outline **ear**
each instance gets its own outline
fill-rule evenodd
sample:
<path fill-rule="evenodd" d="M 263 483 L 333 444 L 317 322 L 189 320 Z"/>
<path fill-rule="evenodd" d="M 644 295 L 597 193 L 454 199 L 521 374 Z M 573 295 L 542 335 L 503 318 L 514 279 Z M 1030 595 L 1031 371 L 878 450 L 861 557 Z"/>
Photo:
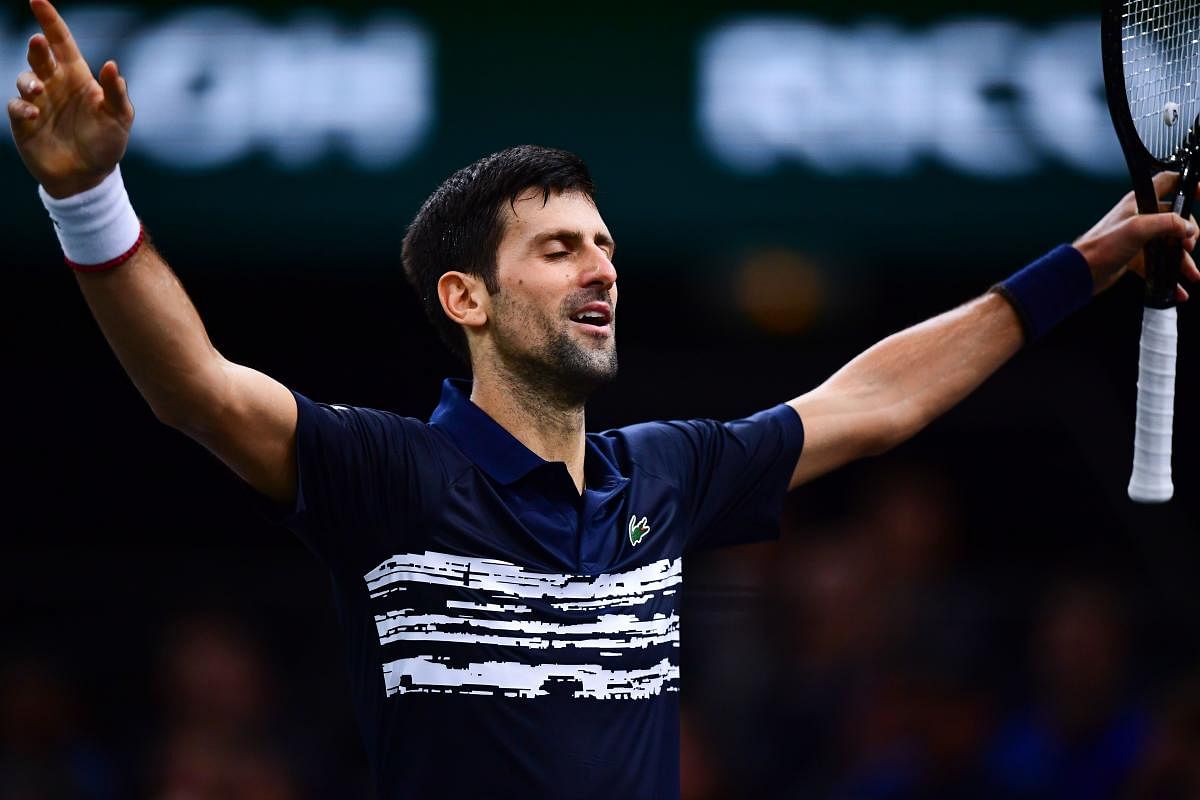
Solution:
<path fill-rule="evenodd" d="M 444 312 L 453 322 L 471 328 L 480 328 L 487 322 L 489 309 L 488 303 L 489 295 L 482 280 L 476 276 L 456 271 L 445 272 L 439 279 L 437 289 L 440 302 Z"/>

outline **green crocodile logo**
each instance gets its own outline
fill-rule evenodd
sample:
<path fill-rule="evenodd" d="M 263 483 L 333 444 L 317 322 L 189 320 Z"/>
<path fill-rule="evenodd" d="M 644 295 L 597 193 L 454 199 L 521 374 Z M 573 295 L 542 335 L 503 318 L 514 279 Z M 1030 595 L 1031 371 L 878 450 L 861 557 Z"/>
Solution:
<path fill-rule="evenodd" d="M 632 546 L 638 545 L 650 532 L 650 528 L 647 519 L 644 515 L 639 522 L 635 513 L 630 519 L 628 529 L 629 540 Z"/>

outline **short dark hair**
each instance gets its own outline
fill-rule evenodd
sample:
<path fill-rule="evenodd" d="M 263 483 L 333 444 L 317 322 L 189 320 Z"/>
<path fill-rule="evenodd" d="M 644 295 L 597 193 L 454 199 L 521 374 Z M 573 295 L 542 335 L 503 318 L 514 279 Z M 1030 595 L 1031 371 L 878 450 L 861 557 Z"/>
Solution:
<path fill-rule="evenodd" d="M 469 354 L 465 332 L 442 311 L 436 285 L 445 272 L 455 269 L 482 278 L 490 294 L 498 292 L 496 253 L 504 232 L 503 203 L 513 206 L 521 195 L 531 189 L 541 190 L 544 204 L 554 192 L 579 191 L 594 199 L 595 188 L 585 162 L 578 156 L 567 151 L 525 144 L 489 155 L 451 174 L 424 203 L 410 224 L 403 242 L 402 259 L 406 277 L 417 293 L 427 315 L 443 342 L 458 356 L 469 364 Z"/>

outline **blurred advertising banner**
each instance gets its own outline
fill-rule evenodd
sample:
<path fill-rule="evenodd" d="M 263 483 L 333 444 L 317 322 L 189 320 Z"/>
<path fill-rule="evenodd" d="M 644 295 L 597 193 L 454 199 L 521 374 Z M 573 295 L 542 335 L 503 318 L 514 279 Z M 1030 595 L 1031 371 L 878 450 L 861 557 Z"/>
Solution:
<path fill-rule="evenodd" d="M 709 2 L 687 12 L 616 13 L 601 19 L 546 14 L 371 5 L 282 7 L 267 2 L 235 6 L 69 5 L 62 10 L 93 67 L 115 57 L 128 79 L 138 115 L 124 171 L 139 211 L 159 239 L 216 268 L 247 262 L 366 272 L 396 268 L 403 227 L 422 200 L 449 172 L 486 153 L 523 141 L 565 147 L 589 159 L 599 184 L 601 208 L 619 238 L 656 269 L 722 270 L 728 251 L 768 244 L 839 256 L 849 265 L 869 269 L 887 255 L 921 256 L 966 247 L 1005 221 L 1004 248 L 1016 253 L 1070 236 L 1098 210 L 1083 202 L 1065 210 L 1060 198 L 1074 192 L 1109 200 L 1123 189 L 1124 170 L 1103 102 L 1096 19 L 1078 14 L 1054 18 L 929 10 L 916 20 L 879 9 L 852 19 L 807 8 L 804 13 L 744 13 Z M 20 251 L 41 251 L 50 238 L 28 179 L 7 136 L 0 148 L 0 182 L 7 188 L 2 232 Z M 10 11 L 0 17 L 0 72 L 13 78 L 22 70 L 32 19 Z M 867 213 L 876 235 L 861 235 Z"/>

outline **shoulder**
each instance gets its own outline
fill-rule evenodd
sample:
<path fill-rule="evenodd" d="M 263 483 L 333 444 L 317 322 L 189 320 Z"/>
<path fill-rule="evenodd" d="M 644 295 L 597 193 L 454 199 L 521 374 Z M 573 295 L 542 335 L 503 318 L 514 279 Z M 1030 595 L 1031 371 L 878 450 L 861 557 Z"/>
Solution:
<path fill-rule="evenodd" d="M 316 402 L 293 390 L 298 408 L 297 441 L 303 446 L 313 444 L 324 447 L 348 448 L 380 458 L 403 454 L 419 459 L 435 459 L 443 462 L 461 459 L 461 454 L 449 439 L 425 421 L 391 411 L 349 404 Z"/>
<path fill-rule="evenodd" d="M 300 426 L 354 432 L 385 434 L 392 431 L 402 431 L 418 434 L 427 429 L 427 424 L 415 418 L 404 416 L 394 412 L 367 407 L 337 403 L 326 403 L 314 401 L 293 389 L 297 404 Z"/>
<path fill-rule="evenodd" d="M 728 446 L 755 449 L 771 439 L 799 449 L 803 441 L 803 428 L 799 415 L 788 404 L 780 404 L 746 417 L 725 422 L 706 418 L 644 422 L 589 435 L 590 439 L 618 463 L 632 465 L 663 475 L 672 475 L 711 456 L 715 450 L 721 450 Z"/>

